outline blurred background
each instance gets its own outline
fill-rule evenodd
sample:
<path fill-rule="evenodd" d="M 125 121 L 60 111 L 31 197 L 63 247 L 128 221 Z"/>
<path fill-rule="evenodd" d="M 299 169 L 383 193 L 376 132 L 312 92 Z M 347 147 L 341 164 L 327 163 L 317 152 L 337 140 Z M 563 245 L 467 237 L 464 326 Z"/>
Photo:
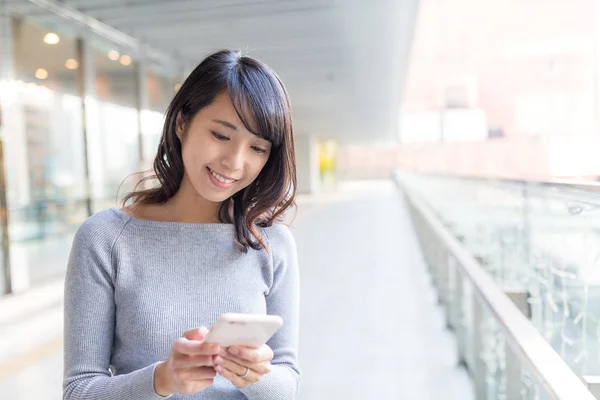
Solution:
<path fill-rule="evenodd" d="M 62 392 L 62 286 L 73 234 L 89 215 L 119 203 L 153 161 L 167 106 L 185 78 L 206 55 L 223 48 L 236 48 L 267 63 L 279 74 L 291 94 L 298 165 L 298 212 L 293 229 L 298 245 L 302 279 L 301 330 L 302 399 L 587 399 L 600 398 L 600 186 L 600 2 L 595 0 L 485 0 L 0 0 L 0 399 L 59 399 Z M 307 326 L 322 328 L 318 336 Z"/>

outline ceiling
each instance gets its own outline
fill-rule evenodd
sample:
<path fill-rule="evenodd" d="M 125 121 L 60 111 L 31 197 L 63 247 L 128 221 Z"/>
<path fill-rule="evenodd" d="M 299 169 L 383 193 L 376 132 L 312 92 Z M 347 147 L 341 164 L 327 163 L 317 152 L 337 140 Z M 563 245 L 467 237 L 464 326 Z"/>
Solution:
<path fill-rule="evenodd" d="M 296 132 L 351 141 L 391 140 L 395 138 L 399 110 L 415 23 L 418 0 L 63 0 L 3 0 L 18 13 L 42 18 L 52 16 L 48 9 L 59 8 L 92 18 L 92 23 L 99 21 L 159 51 L 162 58 L 171 58 L 185 64 L 187 73 L 211 51 L 223 48 L 237 48 L 264 61 L 277 71 L 290 92 Z"/>

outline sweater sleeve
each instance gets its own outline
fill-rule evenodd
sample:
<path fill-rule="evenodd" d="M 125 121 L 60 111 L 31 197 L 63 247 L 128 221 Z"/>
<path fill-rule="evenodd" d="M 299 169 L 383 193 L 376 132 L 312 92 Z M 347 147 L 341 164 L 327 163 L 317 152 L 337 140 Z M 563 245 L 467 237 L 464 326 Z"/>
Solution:
<path fill-rule="evenodd" d="M 300 371 L 297 360 L 299 328 L 299 274 L 296 243 L 290 230 L 284 225 L 278 225 L 269 229 L 267 237 L 273 257 L 273 277 L 271 289 L 266 296 L 267 313 L 271 315 L 280 315 L 284 321 L 284 325 L 267 343 L 274 352 L 271 372 L 263 377 L 261 381 L 239 390 L 250 400 L 289 400 L 296 399 L 298 394 L 300 381 Z"/>
<path fill-rule="evenodd" d="M 115 319 L 114 284 L 115 274 L 111 258 L 112 247 L 127 223 L 107 220 L 106 214 L 99 213 L 89 218 L 76 233 L 69 258 L 65 283 L 64 318 L 64 365 L 63 400 L 109 400 L 125 399 L 134 400 L 163 399 L 154 392 L 154 370 L 156 363 L 125 375 L 112 376 L 109 370 L 114 334 Z"/>

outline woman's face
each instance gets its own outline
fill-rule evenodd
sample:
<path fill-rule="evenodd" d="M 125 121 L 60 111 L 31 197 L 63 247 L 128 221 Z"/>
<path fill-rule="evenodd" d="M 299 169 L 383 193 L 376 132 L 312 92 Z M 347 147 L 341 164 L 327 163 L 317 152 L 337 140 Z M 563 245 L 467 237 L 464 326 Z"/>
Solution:
<path fill-rule="evenodd" d="M 209 201 L 219 203 L 224 201 L 253 182 L 259 174 L 268 160 L 272 143 L 255 135 L 246 129 L 235 110 L 228 94 L 224 92 L 217 96 L 212 104 L 200 110 L 185 127 L 178 123 L 177 134 L 182 144 L 182 153 L 185 172 L 184 181 L 187 177 L 197 195 Z"/>

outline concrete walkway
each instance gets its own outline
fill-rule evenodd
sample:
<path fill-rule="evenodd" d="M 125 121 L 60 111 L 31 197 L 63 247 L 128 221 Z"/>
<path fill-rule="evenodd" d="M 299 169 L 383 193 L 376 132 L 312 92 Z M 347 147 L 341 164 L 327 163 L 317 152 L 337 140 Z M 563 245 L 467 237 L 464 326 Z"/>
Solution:
<path fill-rule="evenodd" d="M 307 215 L 298 219 L 295 235 L 298 243 L 302 282 L 300 355 L 303 372 L 302 400 L 328 400 L 332 399 L 469 400 L 474 399 L 467 373 L 458 366 L 454 338 L 444 327 L 443 317 L 439 308 L 401 195 L 391 182 L 347 183 L 338 197 L 331 195 L 333 200 L 323 203 L 316 212 L 307 207 Z"/>

